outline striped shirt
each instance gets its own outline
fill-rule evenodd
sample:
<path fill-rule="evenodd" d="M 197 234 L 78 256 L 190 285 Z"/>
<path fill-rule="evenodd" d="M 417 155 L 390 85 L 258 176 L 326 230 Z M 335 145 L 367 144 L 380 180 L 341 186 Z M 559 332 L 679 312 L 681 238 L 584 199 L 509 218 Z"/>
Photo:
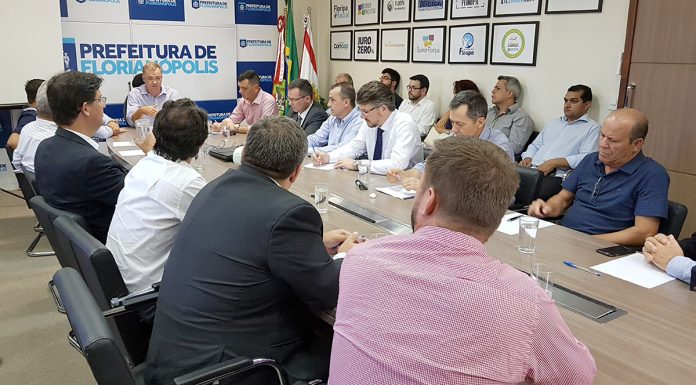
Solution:
<path fill-rule="evenodd" d="M 34 160 L 36 155 L 36 151 L 40 143 L 45 139 L 54 136 L 58 126 L 52 121 L 47 120 L 37 117 L 36 120 L 25 125 L 19 138 L 17 149 L 14 151 L 12 163 L 17 170 L 21 170 L 29 172 L 34 172 Z"/>

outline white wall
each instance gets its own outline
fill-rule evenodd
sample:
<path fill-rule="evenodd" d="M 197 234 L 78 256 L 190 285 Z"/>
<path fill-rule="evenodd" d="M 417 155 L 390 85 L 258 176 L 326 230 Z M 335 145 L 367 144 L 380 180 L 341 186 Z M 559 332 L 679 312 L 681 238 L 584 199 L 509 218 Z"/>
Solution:
<path fill-rule="evenodd" d="M 352 75 L 357 86 L 378 78 L 383 67 L 393 67 L 401 74 L 400 95 L 406 96 L 405 85 L 411 75 L 422 73 L 429 77 L 431 84 L 430 98 L 437 104 L 440 111 L 444 113 L 451 98 L 451 87 L 454 80 L 467 78 L 475 81 L 485 95 L 489 95 L 498 75 L 511 75 L 519 78 L 524 88 L 523 106 L 535 121 L 537 130 L 541 130 L 548 121 L 562 115 L 562 99 L 569 85 L 581 83 L 593 88 L 594 100 L 590 113 L 591 117 L 601 122 L 609 112 L 609 104 L 616 103 L 620 79 L 618 72 L 620 59 L 624 44 L 629 0 L 618 0 L 604 1 L 602 13 L 544 15 L 529 16 L 482 19 L 447 20 L 443 24 L 454 25 L 489 22 L 540 21 L 539 41 L 536 66 L 466 65 L 329 61 L 330 16 L 330 0 L 295 0 L 293 4 L 298 45 L 298 50 L 302 49 L 302 14 L 309 5 L 312 9 L 312 24 L 318 60 L 321 94 L 326 95 L 335 75 L 345 71 Z M 436 25 L 443 22 L 429 22 L 387 24 L 389 28 Z M 279 13 L 283 14 L 284 0 L 279 0 Z M 374 25 L 362 29 L 382 28 Z"/>

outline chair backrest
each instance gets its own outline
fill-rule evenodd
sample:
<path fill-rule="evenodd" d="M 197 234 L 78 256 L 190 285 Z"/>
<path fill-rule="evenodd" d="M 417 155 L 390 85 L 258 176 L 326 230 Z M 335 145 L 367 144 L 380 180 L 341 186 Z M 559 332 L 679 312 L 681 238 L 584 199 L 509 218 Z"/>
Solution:
<path fill-rule="evenodd" d="M 144 81 L 142 77 L 142 73 L 138 73 L 133 77 L 132 81 L 128 82 L 129 88 L 130 89 L 138 87 L 144 84 Z M 126 95 L 123 106 L 123 117 L 125 120 L 127 113 L 127 101 L 128 99 Z"/>
<path fill-rule="evenodd" d="M 56 235 L 55 229 L 53 223 L 59 216 L 66 216 L 70 217 L 81 226 L 86 229 L 88 226 L 84 218 L 80 215 L 57 209 L 48 204 L 42 196 L 38 195 L 30 199 L 30 206 L 33 210 L 56 255 L 57 258 L 62 267 L 71 267 L 80 271 L 80 267 L 69 243 L 65 238 L 61 238 Z"/>
<path fill-rule="evenodd" d="M 27 205 L 27 207 L 31 209 L 30 200 L 37 195 L 31 183 L 27 178 L 26 173 L 14 173 L 21 191 Z"/>
<path fill-rule="evenodd" d="M 98 306 L 80 275 L 76 270 L 68 267 L 60 269 L 54 276 L 54 281 L 67 314 L 69 322 L 81 349 L 88 363 L 98 385 L 135 385 L 136 381 L 127 359 L 120 347 L 118 338 L 112 331 Z"/>
<path fill-rule="evenodd" d="M 126 296 L 128 292 L 117 265 L 110 251 L 98 240 L 68 216 L 61 216 L 54 221 L 55 230 L 58 236 L 67 239 L 79 265 L 81 274 L 100 308 L 106 310 L 111 308 L 110 302 L 111 298 Z"/>
<path fill-rule="evenodd" d="M 518 207 L 521 208 L 530 204 L 533 200 L 537 198 L 539 194 L 544 175 L 542 172 L 534 168 L 532 168 L 517 166 L 516 169 L 520 179 L 519 187 L 515 195 L 514 207 Z"/>
<path fill-rule="evenodd" d="M 666 219 L 661 220 L 659 232 L 667 235 L 672 234 L 673 236 L 678 238 L 681 232 L 684 223 L 688 213 L 688 208 L 684 205 L 680 203 L 672 201 L 668 201 L 668 215 Z"/>

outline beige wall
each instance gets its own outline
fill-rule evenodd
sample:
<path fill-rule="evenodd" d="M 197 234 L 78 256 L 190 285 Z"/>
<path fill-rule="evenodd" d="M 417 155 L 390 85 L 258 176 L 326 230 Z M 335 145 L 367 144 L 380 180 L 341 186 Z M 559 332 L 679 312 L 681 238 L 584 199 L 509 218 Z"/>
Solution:
<path fill-rule="evenodd" d="M 451 84 L 455 80 L 468 78 L 475 81 L 485 95 L 489 95 L 497 76 L 502 74 L 516 76 L 523 84 L 524 92 L 523 106 L 533 118 L 538 131 L 550 120 L 562 115 L 562 99 L 568 87 L 573 84 L 582 83 L 592 87 L 595 98 L 590 114 L 596 120 L 602 120 L 609 112 L 609 105 L 616 103 L 620 78 L 618 74 L 619 63 L 624 44 L 629 0 L 604 1 L 602 13 L 547 15 L 530 16 L 443 21 L 447 25 L 455 25 L 487 22 L 540 21 L 539 42 L 536 66 L 464 65 L 329 61 L 330 17 L 330 0 L 295 0 L 293 4 L 298 47 L 301 51 L 302 23 L 302 14 L 308 6 L 312 8 L 312 26 L 318 59 L 320 86 L 323 95 L 327 95 L 327 89 L 336 74 L 343 72 L 350 72 L 358 86 L 376 78 L 383 67 L 393 67 L 403 76 L 399 94 L 406 96 L 404 79 L 421 72 L 430 78 L 431 86 L 429 96 L 443 113 L 451 97 Z M 434 25 L 442 22 L 429 22 L 387 24 L 389 28 Z M 279 0 L 279 10 L 284 9 L 284 0 Z M 375 28 L 367 25 L 364 29 Z"/>

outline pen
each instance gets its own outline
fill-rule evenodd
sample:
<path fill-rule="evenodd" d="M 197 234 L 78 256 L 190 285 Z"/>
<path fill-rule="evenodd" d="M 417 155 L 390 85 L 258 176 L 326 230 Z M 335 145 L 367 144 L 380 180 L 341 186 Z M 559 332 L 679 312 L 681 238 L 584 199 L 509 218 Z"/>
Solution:
<path fill-rule="evenodd" d="M 506 220 L 509 222 L 511 222 L 520 218 L 524 216 L 525 215 L 516 215 L 518 216 L 514 216 Z"/>
<path fill-rule="evenodd" d="M 601 277 L 601 275 L 600 273 L 584 267 L 576 265 L 575 263 L 568 261 L 564 261 L 564 264 L 570 267 L 577 269 L 582 270 L 591 274 Z"/>

